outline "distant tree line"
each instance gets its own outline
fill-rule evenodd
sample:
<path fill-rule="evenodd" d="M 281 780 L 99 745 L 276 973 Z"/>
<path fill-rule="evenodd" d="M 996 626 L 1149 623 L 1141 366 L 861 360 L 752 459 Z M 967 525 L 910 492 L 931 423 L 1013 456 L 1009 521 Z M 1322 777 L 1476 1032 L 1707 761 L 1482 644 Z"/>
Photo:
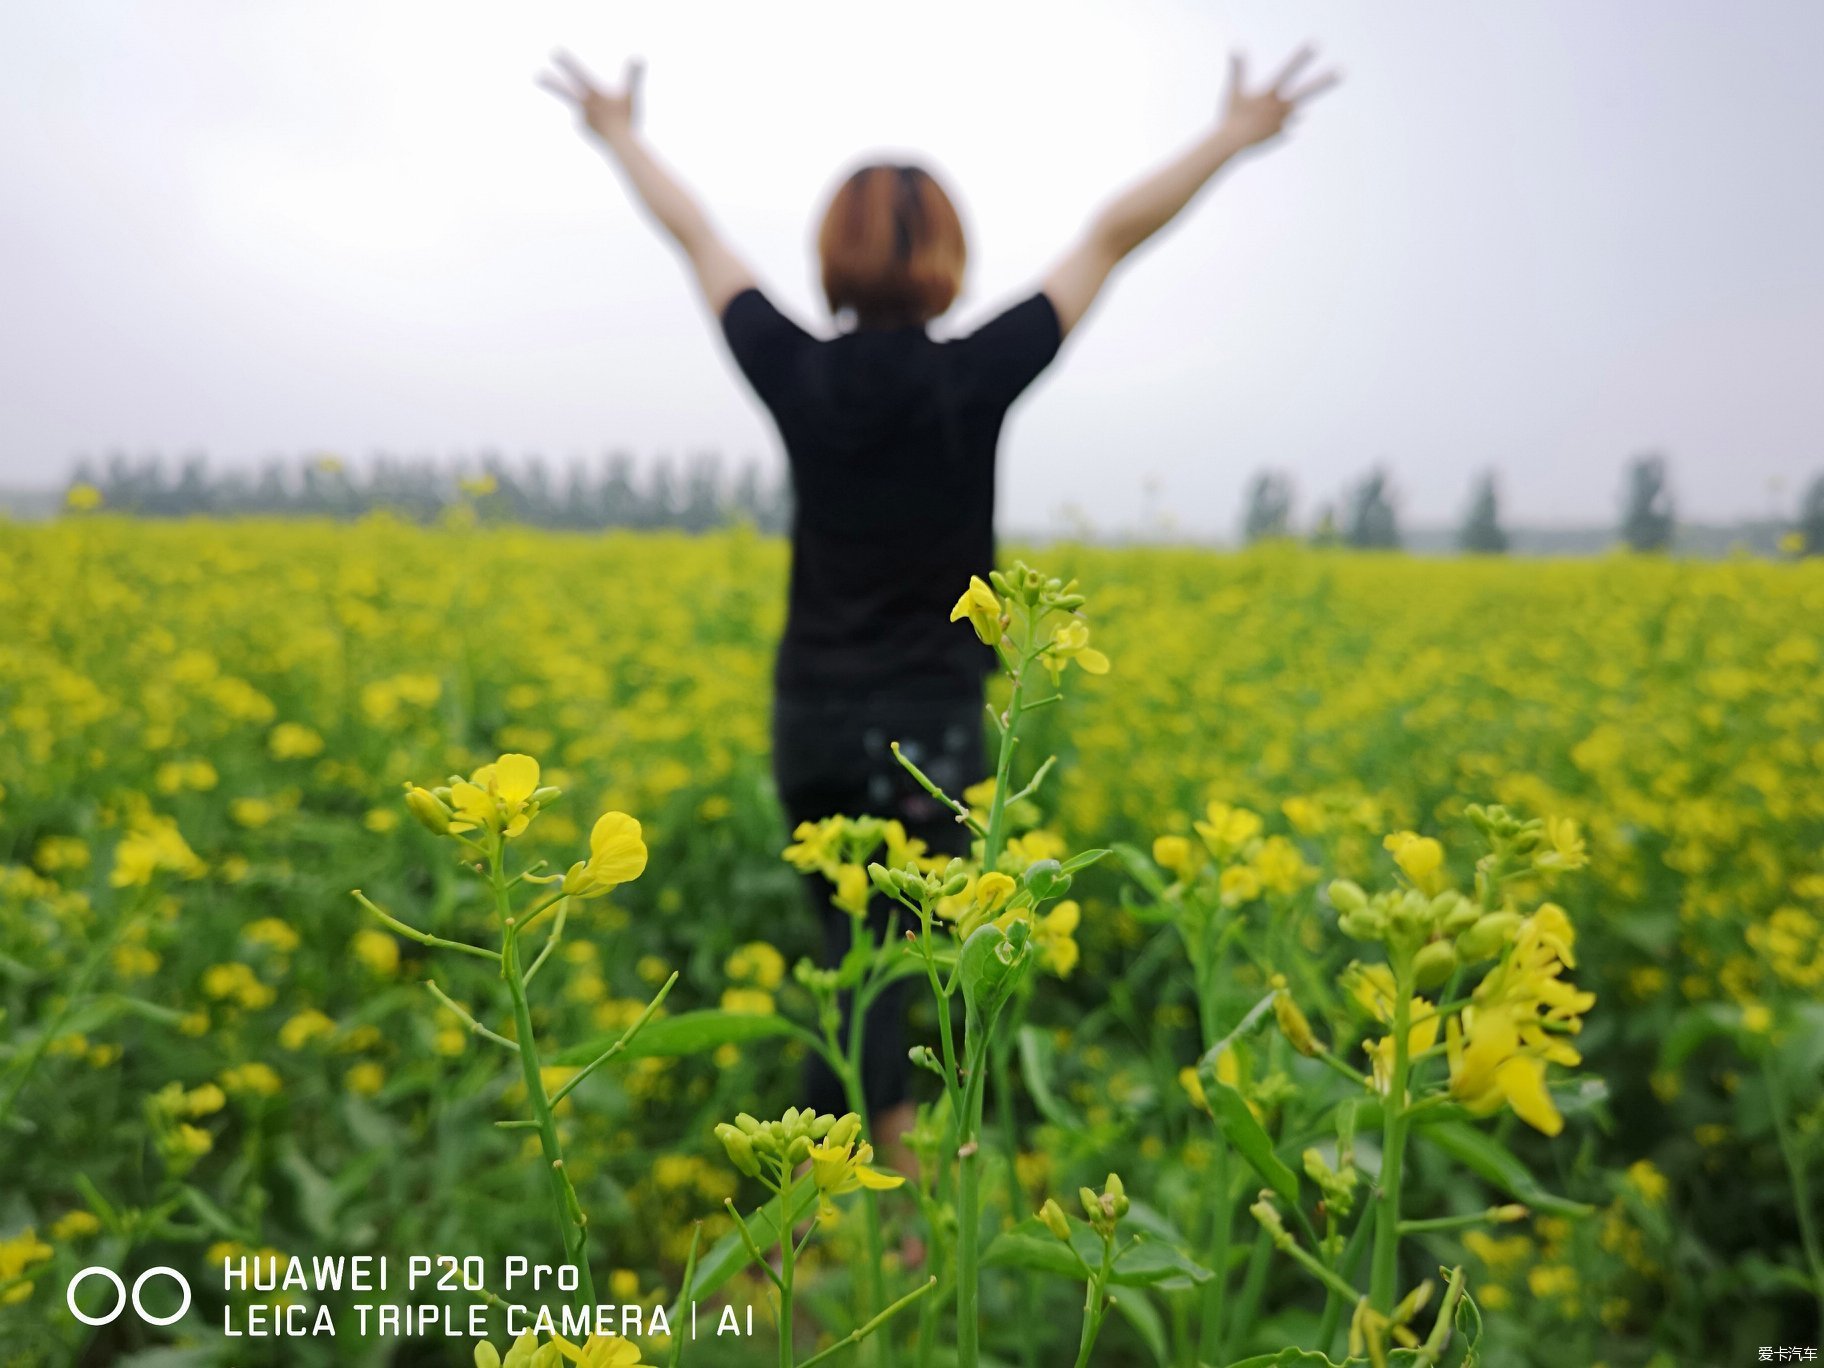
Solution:
<path fill-rule="evenodd" d="M 1340 508 L 1328 503 L 1319 506 L 1307 537 L 1314 544 L 1340 544 L 1362 549 L 1398 549 L 1403 543 L 1398 513 L 1398 495 L 1386 470 L 1378 465 L 1345 491 Z M 1666 458 L 1649 452 L 1630 460 L 1625 476 L 1616 539 L 1637 552 L 1663 552 L 1672 548 L 1677 523 Z M 1241 523 L 1242 538 L 1249 543 L 1294 536 L 1294 487 L 1286 473 L 1268 470 L 1257 473 L 1250 482 Z M 1456 547 L 1465 553 L 1499 555 L 1510 550 L 1510 538 L 1502 519 L 1498 478 L 1492 470 L 1478 475 L 1456 535 Z M 1824 556 L 1824 474 L 1811 482 L 1779 546 L 1784 553 Z"/>
<path fill-rule="evenodd" d="M 199 456 L 171 464 L 158 457 L 134 459 L 121 455 L 77 464 L 66 489 L 67 502 L 149 517 L 236 516 L 254 515 L 353 518 L 378 511 L 429 523 L 453 508 L 468 507 L 484 520 L 575 530 L 618 528 L 705 531 L 744 523 L 769 534 L 785 531 L 790 519 L 790 483 L 749 461 L 730 473 L 715 454 L 640 462 L 620 451 L 594 461 L 572 460 L 556 466 L 537 458 L 515 463 L 489 454 L 469 461 L 379 456 L 357 467 L 334 457 L 272 458 L 254 468 L 215 468 Z M 1345 490 L 1339 502 L 1320 504 L 1303 536 L 1313 543 L 1390 550 L 1403 547 L 1398 490 L 1385 467 L 1377 465 Z M 1639 552 L 1669 551 L 1678 525 L 1667 460 L 1659 453 L 1634 457 L 1625 470 L 1616 539 Z M 1249 481 L 1240 531 L 1247 543 L 1297 537 L 1294 482 L 1283 472 L 1263 469 Z M 1459 551 L 1496 556 L 1511 549 L 1495 472 L 1479 474 L 1454 539 Z M 1785 554 L 1824 556 L 1824 474 L 1808 485 L 1791 520 L 1780 520 L 1779 548 Z"/>
<path fill-rule="evenodd" d="M 174 469 L 158 457 L 135 460 L 122 456 L 76 466 L 66 496 L 69 501 L 147 517 L 238 516 L 252 515 L 354 518 L 382 510 L 410 520 L 433 521 L 454 507 L 469 506 L 484 520 L 575 530 L 615 528 L 674 529 L 696 532 L 745 523 L 767 532 L 782 532 L 789 522 L 789 487 L 783 479 L 767 476 L 751 461 L 730 475 L 716 455 L 641 463 L 622 452 L 591 462 L 576 459 L 556 468 L 537 458 L 517 463 L 487 455 L 471 462 L 379 457 L 357 468 L 334 457 L 271 459 L 254 469 L 212 468 L 203 457 L 185 458 Z"/>

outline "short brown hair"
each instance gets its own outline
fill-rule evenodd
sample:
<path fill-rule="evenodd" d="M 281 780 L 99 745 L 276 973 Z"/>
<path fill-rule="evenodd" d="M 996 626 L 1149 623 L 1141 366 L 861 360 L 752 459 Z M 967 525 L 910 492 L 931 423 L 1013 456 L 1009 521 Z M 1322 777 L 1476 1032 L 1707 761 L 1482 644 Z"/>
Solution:
<path fill-rule="evenodd" d="M 942 314 L 956 299 L 963 281 L 967 252 L 961 221 L 952 202 L 938 182 L 923 168 L 912 165 L 870 164 L 857 170 L 838 188 L 824 216 L 818 237 L 823 291 L 833 314 L 851 312 L 862 326 L 920 325 Z"/>

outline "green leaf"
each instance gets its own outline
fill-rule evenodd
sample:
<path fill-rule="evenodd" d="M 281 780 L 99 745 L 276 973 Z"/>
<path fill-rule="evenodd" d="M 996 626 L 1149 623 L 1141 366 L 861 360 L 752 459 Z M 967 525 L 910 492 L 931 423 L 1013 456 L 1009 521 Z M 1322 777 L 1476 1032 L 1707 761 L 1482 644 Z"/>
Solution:
<path fill-rule="evenodd" d="M 1417 1120 L 1416 1130 L 1426 1140 L 1490 1183 L 1502 1189 L 1535 1211 L 1570 1217 L 1586 1216 L 1595 1209 L 1590 1206 L 1555 1195 L 1544 1188 L 1526 1165 L 1505 1146 L 1484 1132 L 1469 1125 L 1453 1121 L 1428 1122 L 1422 1117 Z"/>
<path fill-rule="evenodd" d="M 1077 1284 L 1087 1281 L 1085 1267 L 1098 1268 L 1104 1255 L 1101 1237 L 1087 1224 L 1067 1215 L 1072 1237 L 1069 1248 L 1034 1217 L 998 1234 L 983 1255 L 983 1264 L 1028 1269 L 1060 1276 Z M 1183 1289 L 1207 1281 L 1214 1275 L 1173 1244 L 1154 1238 L 1143 1238 L 1117 1258 L 1110 1277 L 1112 1285 L 1130 1287 L 1162 1285 L 1170 1282 Z"/>
<path fill-rule="evenodd" d="M 1177 1246 L 1152 1238 L 1145 1238 L 1117 1257 L 1111 1281 L 1116 1285 L 1137 1286 L 1165 1284 L 1169 1279 L 1180 1286 L 1205 1283 L 1213 1277 L 1212 1272 L 1198 1263 Z"/>
<path fill-rule="evenodd" d="M 726 1044 L 740 1045 L 796 1033 L 798 1027 L 788 1019 L 777 1015 L 752 1015 L 709 1009 L 662 1017 L 649 1022 L 630 1042 L 620 1057 L 625 1059 L 683 1056 L 711 1052 Z M 585 1065 L 619 1040 L 619 1033 L 565 1049 L 556 1056 L 556 1063 L 567 1065 Z"/>
<path fill-rule="evenodd" d="M 1349 1359 L 1337 1364 L 1322 1353 L 1289 1347 L 1275 1353 L 1261 1354 L 1229 1364 L 1227 1368 L 1352 1368 L 1356 1365 L 1365 1365 L 1368 1361 L 1364 1359 Z"/>
<path fill-rule="evenodd" d="M 1020 1027 L 1017 1038 L 1022 1076 L 1034 1105 L 1047 1120 L 1074 1133 L 1084 1129 L 1082 1120 L 1053 1093 L 1047 1076 L 1056 1050 L 1049 1033 L 1031 1024 Z"/>
<path fill-rule="evenodd" d="M 752 1261 L 738 1231 L 731 1231 L 698 1260 L 694 1281 L 676 1304 L 680 1310 L 691 1301 L 706 1299 Z M 817 1193 L 814 1183 L 798 1183 L 794 1193 L 793 1208 L 788 1218 L 780 1222 L 781 1199 L 777 1197 L 744 1217 L 749 1229 L 763 1252 L 776 1243 L 780 1229 L 789 1230 L 810 1213 L 816 1203 Z"/>
<path fill-rule="evenodd" d="M 1716 1036 L 1733 1035 L 1740 1013 L 1734 1008 L 1712 1003 L 1690 1007 L 1680 1011 L 1661 1042 L 1659 1069 L 1675 1073 L 1704 1042 Z"/>
<path fill-rule="evenodd" d="M 1155 900 L 1163 899 L 1167 886 L 1160 876 L 1157 867 L 1145 853 L 1133 845 L 1122 843 L 1112 848 L 1132 878 Z"/>
<path fill-rule="evenodd" d="M 1073 874 L 1098 862 L 1110 854 L 1111 850 L 1098 848 L 1082 852 L 1065 861 L 1061 867 L 1061 872 L 1066 875 Z"/>
<path fill-rule="evenodd" d="M 1465 1288 L 1457 1305 L 1453 1319 L 1454 1329 L 1460 1339 L 1463 1355 L 1457 1368 L 1475 1368 L 1479 1361 L 1479 1346 L 1483 1331 L 1483 1326 L 1479 1308 Z M 1453 1351 L 1457 1345 L 1453 1342 Z"/>
<path fill-rule="evenodd" d="M 279 1164 L 291 1178 L 298 1204 L 298 1211 L 307 1227 L 319 1238 L 329 1238 L 335 1231 L 335 1217 L 342 1200 L 334 1184 L 307 1160 L 292 1141 L 285 1140 L 279 1152 Z"/>
<path fill-rule="evenodd" d="M 1160 1368 L 1165 1368 L 1169 1360 L 1169 1349 L 1164 1322 L 1153 1302 L 1145 1293 L 1135 1289 L 1126 1289 L 1110 1297 L 1114 1308 L 1126 1318 L 1153 1356 Z"/>
<path fill-rule="evenodd" d="M 236 1221 L 208 1196 L 199 1189 L 188 1183 L 182 1183 L 181 1194 L 185 1203 L 205 1225 L 226 1238 L 244 1241 L 249 1238 L 246 1228 Z"/>
<path fill-rule="evenodd" d="M 1030 926 L 1024 921 L 1016 921 L 1007 933 L 991 923 L 978 927 L 966 940 L 961 951 L 960 974 L 968 1018 L 980 1023 L 982 1037 L 991 1032 L 995 1020 L 1032 960 L 1029 942 Z M 978 1033 L 966 1023 L 969 1039 L 975 1039 Z"/>
<path fill-rule="evenodd" d="M 1238 1091 L 1216 1078 L 1213 1065 L 1199 1069 L 1205 1093 L 1225 1138 L 1274 1192 L 1287 1203 L 1296 1206 L 1299 1200 L 1298 1176 L 1275 1154 L 1273 1143 L 1248 1106 L 1247 1101 Z"/>
<path fill-rule="evenodd" d="M 983 1266 L 1017 1268 L 1051 1274 L 1079 1284 L 1086 1281 L 1085 1273 L 1076 1255 L 1039 1222 L 1029 1219 L 1012 1229 L 997 1234 L 982 1255 Z M 1099 1247 L 1093 1253 L 1094 1258 L 1100 1259 Z"/>

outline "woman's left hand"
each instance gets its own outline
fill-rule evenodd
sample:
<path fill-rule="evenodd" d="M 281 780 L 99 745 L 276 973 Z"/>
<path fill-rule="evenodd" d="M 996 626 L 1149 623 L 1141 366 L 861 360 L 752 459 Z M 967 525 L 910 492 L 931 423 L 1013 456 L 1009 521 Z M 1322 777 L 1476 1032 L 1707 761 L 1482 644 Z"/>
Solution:
<path fill-rule="evenodd" d="M 552 57 L 553 69 L 541 72 L 537 79 L 540 86 L 573 106 L 589 130 L 604 142 L 610 143 L 631 133 L 637 121 L 644 64 L 637 58 L 628 60 L 620 90 L 602 87 L 574 57 L 561 50 Z"/>
<path fill-rule="evenodd" d="M 1248 91 L 1245 58 L 1239 53 L 1231 55 L 1229 87 L 1220 132 L 1237 150 L 1262 144 L 1280 135 L 1301 104 L 1335 85 L 1340 78 L 1333 70 L 1296 84 L 1297 76 L 1316 54 L 1309 46 L 1299 49 L 1265 88 Z"/>

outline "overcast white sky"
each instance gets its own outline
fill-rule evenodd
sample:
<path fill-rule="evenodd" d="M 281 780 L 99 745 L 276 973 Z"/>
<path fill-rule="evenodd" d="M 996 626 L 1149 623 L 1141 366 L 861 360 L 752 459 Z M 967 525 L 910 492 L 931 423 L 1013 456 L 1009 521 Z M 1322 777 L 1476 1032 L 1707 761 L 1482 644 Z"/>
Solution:
<path fill-rule="evenodd" d="M 1147 495 L 1193 530 L 1229 530 L 1248 474 L 1266 464 L 1293 472 L 1306 510 L 1378 459 L 1389 463 L 1414 521 L 1454 519 L 1476 469 L 1500 466 L 1513 517 L 1567 523 L 1611 518 L 1626 457 L 1649 446 L 1669 452 L 1683 511 L 1696 518 L 1764 513 L 1824 467 L 1824 79 L 1824 6 L 1813 0 L 1541 0 L 1487 5 L 1435 0 L 1340 6 L 1293 0 L 922 0 L 921 4 L 380 0 L 8 0 L 0 30 L 0 486 L 58 483 L 79 453 L 205 450 L 220 464 L 282 451 L 596 454 L 608 448 L 779 457 L 772 429 L 737 381 L 680 270 L 532 74 L 557 42 L 610 72 L 629 51 L 649 59 L 647 130 L 788 307 L 817 319 L 808 245 L 811 218 L 843 164 L 879 148 L 926 155 L 961 198 L 975 253 L 963 324 L 1029 287 L 1103 195 L 1212 117 L 1228 47 L 1245 46 L 1262 66 L 1312 36 L 1348 74 L 1282 147 L 1237 170 L 1128 270 L 1013 420 L 1003 449 L 1003 522 L 1040 529 L 1072 502 L 1108 530 L 1137 523 Z"/>

